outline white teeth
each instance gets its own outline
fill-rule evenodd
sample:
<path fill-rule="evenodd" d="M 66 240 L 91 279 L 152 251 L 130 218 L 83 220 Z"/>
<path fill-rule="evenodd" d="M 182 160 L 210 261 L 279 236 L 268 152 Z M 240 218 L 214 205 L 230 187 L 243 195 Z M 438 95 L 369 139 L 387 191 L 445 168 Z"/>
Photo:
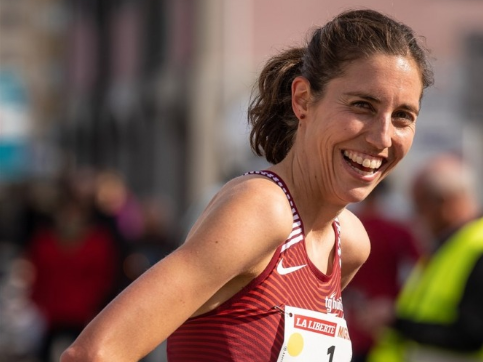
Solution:
<path fill-rule="evenodd" d="M 368 158 L 367 159 L 365 155 L 356 153 L 356 152 L 344 150 L 344 155 L 354 162 L 355 162 L 363 166 L 363 167 L 370 168 L 374 170 L 378 169 L 381 165 L 382 163 L 382 159 Z"/>

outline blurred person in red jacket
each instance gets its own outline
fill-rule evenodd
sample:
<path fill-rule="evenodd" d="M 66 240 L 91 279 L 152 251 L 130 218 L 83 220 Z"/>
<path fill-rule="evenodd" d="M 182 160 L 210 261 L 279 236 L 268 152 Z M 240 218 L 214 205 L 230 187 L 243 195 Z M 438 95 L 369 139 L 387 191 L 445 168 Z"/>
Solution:
<path fill-rule="evenodd" d="M 32 285 L 31 298 L 43 314 L 47 326 L 40 356 L 42 361 L 58 360 L 57 349 L 64 346 L 55 347 L 57 342 L 63 340 L 69 344 L 85 326 L 105 305 L 112 296 L 118 262 L 118 248 L 108 230 L 92 222 L 90 210 L 82 200 L 78 200 L 69 190 L 63 190 L 53 217 L 53 223 L 49 226 L 44 226 L 35 231 L 27 249 L 26 256 L 35 269 L 35 279 Z"/>
<path fill-rule="evenodd" d="M 355 212 L 365 227 L 371 243 L 371 252 L 367 261 L 361 268 L 343 294 L 345 311 L 353 347 L 353 355 L 352 362 L 364 362 L 377 334 L 394 319 L 394 303 L 404 280 L 412 267 L 420 256 L 419 244 L 415 236 L 403 222 L 388 216 L 384 212 L 381 201 L 389 194 L 389 185 L 387 180 L 383 180 L 367 198 L 359 204 L 359 208 Z"/>

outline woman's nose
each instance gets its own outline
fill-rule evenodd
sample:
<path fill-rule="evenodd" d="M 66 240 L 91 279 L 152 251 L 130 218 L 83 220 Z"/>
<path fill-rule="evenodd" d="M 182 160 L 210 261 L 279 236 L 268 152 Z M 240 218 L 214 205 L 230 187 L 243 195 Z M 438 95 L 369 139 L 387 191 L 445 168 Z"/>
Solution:
<path fill-rule="evenodd" d="M 392 119 L 390 115 L 381 115 L 374 118 L 368 130 L 366 137 L 367 141 L 378 149 L 382 149 L 389 148 L 392 144 L 393 128 Z"/>

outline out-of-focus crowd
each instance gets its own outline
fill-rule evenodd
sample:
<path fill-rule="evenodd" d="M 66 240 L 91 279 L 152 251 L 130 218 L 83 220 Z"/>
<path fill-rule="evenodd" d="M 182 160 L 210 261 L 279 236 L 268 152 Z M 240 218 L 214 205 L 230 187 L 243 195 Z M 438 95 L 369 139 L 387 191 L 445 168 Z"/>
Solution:
<path fill-rule="evenodd" d="M 175 248 L 178 242 L 169 211 L 164 201 L 153 197 L 143 198 L 135 196 L 121 175 L 113 171 L 95 171 L 90 168 L 62 175 L 56 179 L 38 180 L 1 185 L 0 193 L 0 362 L 26 362 L 57 361 L 60 354 L 90 320 L 116 295 L 148 268 Z"/>
<path fill-rule="evenodd" d="M 152 197 L 144 199 L 134 194 L 120 174 L 112 171 L 96 172 L 90 169 L 66 174 L 54 180 L 39 180 L 0 187 L 0 362 L 57 362 L 61 353 L 108 302 L 147 269 L 178 246 L 206 201 L 191 205 L 181 223 L 175 222 L 165 202 Z M 371 255 L 343 293 L 344 310 L 353 347 L 353 362 L 483 362 L 483 222 L 481 206 L 477 196 L 478 183 L 471 169 L 459 155 L 442 154 L 429 160 L 415 174 L 408 194 L 413 213 L 405 220 L 396 220 L 385 203 L 392 194 L 391 179 L 383 182 L 353 210 L 363 223 L 371 240 Z M 165 343 L 145 358 L 142 362 L 166 362 Z"/>

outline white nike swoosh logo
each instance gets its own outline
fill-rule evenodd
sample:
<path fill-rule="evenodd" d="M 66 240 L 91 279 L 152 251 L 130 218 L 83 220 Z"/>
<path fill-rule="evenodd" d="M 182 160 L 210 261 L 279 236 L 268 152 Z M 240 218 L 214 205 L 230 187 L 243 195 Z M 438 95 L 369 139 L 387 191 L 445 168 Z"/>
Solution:
<path fill-rule="evenodd" d="M 277 268 L 277 272 L 281 275 L 284 275 L 289 274 L 298 270 L 306 266 L 306 264 L 302 265 L 295 266 L 291 267 L 284 267 L 283 264 L 283 257 L 278 264 Z"/>

